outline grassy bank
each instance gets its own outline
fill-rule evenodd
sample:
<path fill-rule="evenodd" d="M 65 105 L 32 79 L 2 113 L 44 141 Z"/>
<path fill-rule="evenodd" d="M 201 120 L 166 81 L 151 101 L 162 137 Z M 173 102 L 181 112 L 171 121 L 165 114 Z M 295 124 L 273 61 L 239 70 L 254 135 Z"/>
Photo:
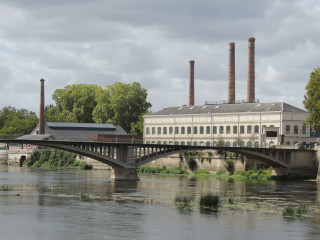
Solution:
<path fill-rule="evenodd" d="M 61 150 L 56 150 L 52 151 L 47 149 L 43 150 L 34 150 L 29 158 L 26 159 L 23 164 L 24 167 L 43 168 L 51 169 L 72 168 L 76 168 L 85 170 L 92 169 L 92 165 L 90 165 L 86 163 L 80 162 L 76 160 L 76 154 L 75 154 Z"/>

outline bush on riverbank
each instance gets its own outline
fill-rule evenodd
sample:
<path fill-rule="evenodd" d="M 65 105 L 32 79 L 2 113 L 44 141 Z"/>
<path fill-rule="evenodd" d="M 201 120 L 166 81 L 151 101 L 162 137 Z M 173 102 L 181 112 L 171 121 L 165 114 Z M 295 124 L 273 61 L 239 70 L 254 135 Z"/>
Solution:
<path fill-rule="evenodd" d="M 259 180 L 269 180 L 271 177 L 271 169 L 261 169 L 257 170 L 253 170 L 243 171 L 239 171 L 233 174 L 236 176 L 242 176 L 246 178 L 246 179 Z"/>
<path fill-rule="evenodd" d="M 152 174 L 188 174 L 188 172 L 179 168 L 174 168 L 168 169 L 164 166 L 159 167 L 141 166 L 137 168 L 137 172 L 139 173 Z"/>
<path fill-rule="evenodd" d="M 42 168 L 56 169 L 57 168 L 79 168 L 85 170 L 92 169 L 92 165 L 90 165 L 86 163 L 80 162 L 76 160 L 76 154 L 75 154 L 61 150 L 56 150 L 52 151 L 47 149 L 43 150 L 34 150 L 29 158 L 27 158 L 23 165 L 27 167 Z"/>

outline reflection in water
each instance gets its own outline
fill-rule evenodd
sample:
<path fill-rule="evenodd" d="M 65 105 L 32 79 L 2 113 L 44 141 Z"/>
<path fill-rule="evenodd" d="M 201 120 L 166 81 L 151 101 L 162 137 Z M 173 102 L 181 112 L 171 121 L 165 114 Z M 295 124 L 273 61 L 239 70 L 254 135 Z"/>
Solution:
<path fill-rule="evenodd" d="M 0 191 L 0 224 L 1 239 L 178 239 L 268 239 L 272 238 L 287 239 L 317 239 L 320 233 L 319 196 L 319 183 L 310 181 L 304 182 L 269 182 L 261 184 L 232 180 L 221 180 L 213 178 L 202 178 L 155 176 L 140 176 L 141 182 L 116 182 L 110 181 L 110 173 L 106 171 L 59 171 L 53 172 L 16 168 L 0 167 L 0 186 L 10 186 L 12 191 Z M 285 205 L 307 204 L 315 213 L 312 218 L 283 219 L 281 212 Z M 201 193 L 218 193 L 222 200 L 221 205 L 216 211 L 205 209 L 200 209 L 198 203 Z M 196 197 L 189 211 L 179 211 L 174 203 L 174 198 L 180 193 L 192 195 Z M 227 204 L 228 197 L 234 199 L 235 204 Z"/>

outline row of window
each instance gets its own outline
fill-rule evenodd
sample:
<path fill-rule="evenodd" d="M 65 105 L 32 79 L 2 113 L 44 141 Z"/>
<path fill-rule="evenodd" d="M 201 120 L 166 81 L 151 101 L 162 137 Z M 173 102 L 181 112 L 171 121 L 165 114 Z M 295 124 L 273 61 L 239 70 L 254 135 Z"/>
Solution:
<path fill-rule="evenodd" d="M 211 146 L 211 142 L 209 141 L 204 142 L 202 141 L 199 142 L 195 141 L 186 141 L 188 142 L 183 141 L 179 142 L 180 141 L 174 141 L 176 142 L 171 141 L 167 142 L 168 141 L 164 141 L 161 143 L 161 141 L 155 141 L 149 142 L 151 141 L 146 141 L 146 144 L 159 144 L 168 145 L 166 144 L 172 145 L 172 144 L 176 145 L 199 146 Z M 246 144 L 243 142 L 240 143 L 236 141 L 232 142 L 227 141 L 225 144 L 226 147 L 248 147 L 253 147 L 258 148 L 259 146 L 259 142 L 254 142 L 252 146 L 252 142 L 247 142 L 247 144 Z M 213 146 L 217 146 L 217 142 L 213 142 Z M 272 142 L 270 143 L 274 145 L 274 143 Z"/>
<path fill-rule="evenodd" d="M 190 126 L 186 127 L 182 126 L 184 127 L 157 127 L 157 134 L 173 134 L 173 129 L 175 134 L 191 134 L 192 132 L 192 127 Z M 227 134 L 231 134 L 231 126 L 226 126 L 224 129 L 224 126 L 219 126 L 219 129 L 217 126 L 213 126 L 212 129 L 212 134 L 217 134 L 219 131 L 219 134 L 224 134 L 224 132 Z M 193 134 L 198 134 L 198 130 L 200 134 L 211 134 L 211 130 L 210 126 L 205 126 L 207 127 L 199 126 L 201 127 L 194 126 L 193 129 Z M 248 134 L 255 133 L 259 134 L 259 127 L 260 126 L 256 125 L 252 128 L 250 125 L 246 127 L 246 133 Z M 237 135 L 238 131 L 238 126 L 233 126 L 232 129 L 232 133 Z M 245 133 L 245 126 L 240 126 L 239 131 L 240 135 Z M 156 127 L 152 127 L 151 130 L 151 134 L 156 134 Z M 146 127 L 146 135 L 150 135 L 150 127 Z"/>
<path fill-rule="evenodd" d="M 298 125 L 294 125 L 293 128 L 293 132 L 294 134 L 298 134 L 299 133 L 299 129 Z M 286 125 L 286 134 L 290 134 L 291 132 L 291 127 L 290 125 Z M 306 134 L 306 126 L 302 126 L 301 132 L 303 133 L 301 134 Z"/>

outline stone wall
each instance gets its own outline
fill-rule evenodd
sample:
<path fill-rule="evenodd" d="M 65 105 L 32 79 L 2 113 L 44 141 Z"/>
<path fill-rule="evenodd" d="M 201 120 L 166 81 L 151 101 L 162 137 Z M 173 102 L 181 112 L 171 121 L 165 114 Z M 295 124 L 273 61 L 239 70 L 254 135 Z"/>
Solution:
<path fill-rule="evenodd" d="M 8 158 L 9 150 L 0 150 L 0 164 L 8 164 Z"/>

